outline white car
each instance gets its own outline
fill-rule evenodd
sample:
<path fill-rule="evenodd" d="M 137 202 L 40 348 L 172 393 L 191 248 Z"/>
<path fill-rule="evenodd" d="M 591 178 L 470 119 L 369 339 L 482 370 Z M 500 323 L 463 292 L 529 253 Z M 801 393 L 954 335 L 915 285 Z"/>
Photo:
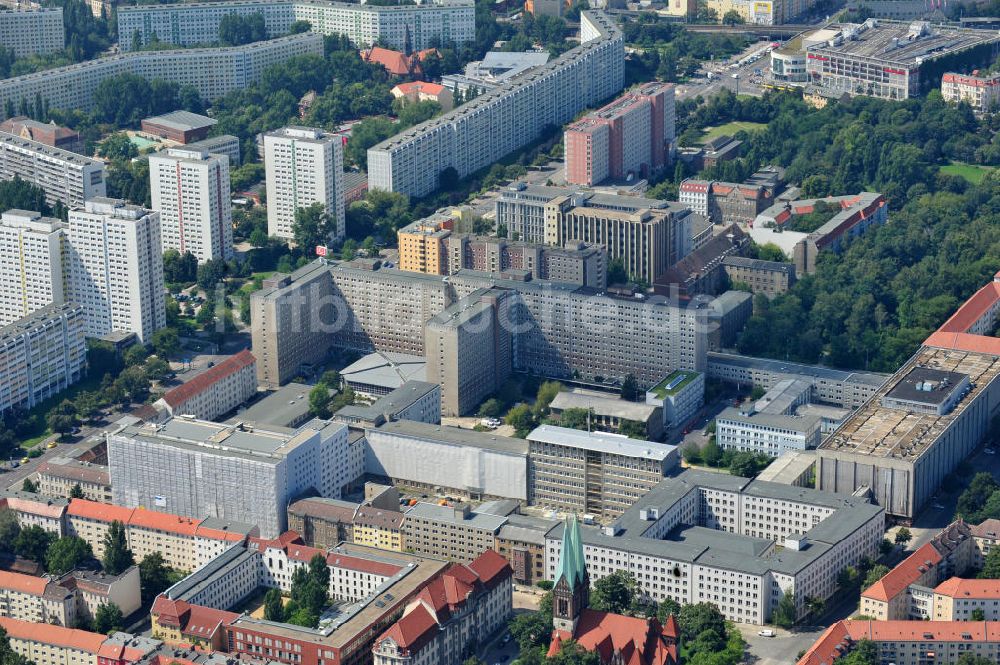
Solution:
<path fill-rule="evenodd" d="M 988 455 L 994 455 L 996 451 L 992 448 L 984 448 L 984 453 Z"/>
<path fill-rule="evenodd" d="M 772 638 L 776 636 L 775 631 L 770 629 L 765 629 L 758 632 L 758 636 L 763 637 Z"/>

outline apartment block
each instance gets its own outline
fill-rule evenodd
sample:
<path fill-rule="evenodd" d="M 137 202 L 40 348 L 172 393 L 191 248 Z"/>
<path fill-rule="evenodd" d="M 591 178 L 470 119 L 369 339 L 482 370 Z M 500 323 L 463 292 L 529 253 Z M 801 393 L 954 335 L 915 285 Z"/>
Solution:
<path fill-rule="evenodd" d="M 696 249 L 678 260 L 656 276 L 653 282 L 654 292 L 667 297 L 682 298 L 690 298 L 701 295 L 716 295 L 725 290 L 728 284 L 723 264 L 726 258 L 748 252 L 751 247 L 751 240 L 736 224 L 732 224 L 720 233 L 713 236 Z"/>
<path fill-rule="evenodd" d="M 353 521 L 360 504 L 342 500 L 316 497 L 297 500 L 288 506 L 288 528 L 299 534 L 308 546 L 324 549 L 332 549 L 342 542 L 353 542 Z"/>
<path fill-rule="evenodd" d="M 776 457 L 788 451 L 802 451 L 816 448 L 821 440 L 821 417 L 815 414 L 799 413 L 798 407 L 809 403 L 812 389 L 808 382 L 797 379 L 787 379 L 777 383 L 763 396 L 755 402 L 750 401 L 739 407 L 727 407 L 716 418 L 716 436 L 718 444 L 725 449 L 761 453 Z"/>
<path fill-rule="evenodd" d="M 589 432 L 543 424 L 529 433 L 529 502 L 557 510 L 591 515 L 610 520 L 616 518 L 662 481 L 666 473 L 679 464 L 676 446 L 632 439 L 622 435 L 599 432 Z"/>
<path fill-rule="evenodd" d="M 292 498 L 311 487 L 327 497 L 340 498 L 341 491 L 362 476 L 363 451 L 360 445 L 349 442 L 345 424 L 315 420 L 295 431 L 272 431 L 239 423 L 228 425 L 177 417 L 159 425 L 139 424 L 128 426 L 108 438 L 108 456 L 115 504 L 122 506 L 154 506 L 184 515 L 208 516 L 258 525 L 263 536 L 272 536 L 286 528 L 286 507 Z"/>
<path fill-rule="evenodd" d="M 45 496 L 68 498 L 75 487 L 79 486 L 85 498 L 92 501 L 111 504 L 112 498 L 109 473 L 106 466 L 79 461 L 64 457 L 58 457 L 42 463 L 38 468 L 38 493 Z"/>
<path fill-rule="evenodd" d="M 46 201 L 51 205 L 58 203 L 68 207 L 83 205 L 87 199 L 105 196 L 104 162 L 58 148 L 54 148 L 39 142 L 0 131 L 0 176 L 5 180 L 13 180 L 16 176 L 45 190 Z M 1 91 L 3 84 L 14 79 L 6 79 L 0 86 Z"/>
<path fill-rule="evenodd" d="M 728 224 L 737 223 L 745 225 L 750 224 L 760 213 L 774 202 L 775 188 L 749 182 L 745 183 L 735 183 L 689 179 L 685 179 L 679 186 L 678 200 L 691 206 L 694 211 L 707 217 L 715 224 Z"/>
<path fill-rule="evenodd" d="M 206 101 L 215 100 L 233 90 L 244 88 L 258 80 L 265 69 L 295 56 L 323 54 L 323 37 L 315 33 L 303 33 L 270 40 L 226 48 L 197 48 L 125 53 L 46 70 L 0 81 L 0 113 L 8 101 L 16 107 L 23 101 L 33 101 L 39 97 L 54 109 L 79 109 L 85 112 L 93 110 L 95 92 L 103 79 L 122 74 L 134 74 L 150 80 L 158 78 L 183 86 L 192 85 Z M 99 194 L 87 193 L 71 204 L 78 205 L 91 196 L 104 195 L 103 178 L 92 177 L 93 181 L 86 187 L 101 188 Z M 22 177 L 29 179 L 25 174 L 31 172 L 22 169 Z M 94 162 L 102 167 L 104 162 Z"/>
<path fill-rule="evenodd" d="M 64 536 L 66 531 L 64 518 L 69 502 L 65 499 L 45 497 L 38 494 L 19 491 L 8 491 L 0 499 L 0 509 L 9 510 L 17 519 L 19 524 L 22 528 L 36 526 L 57 537 Z"/>
<path fill-rule="evenodd" d="M 358 545 L 362 545 L 379 549 L 401 552 L 407 547 L 404 537 L 403 528 L 404 515 L 398 509 L 398 504 L 391 509 L 386 509 L 375 506 L 363 505 L 359 507 L 353 518 L 353 542 Z"/>
<path fill-rule="evenodd" d="M 64 300 L 63 247 L 65 240 L 65 224 L 55 218 L 44 218 L 36 212 L 11 209 L 0 215 L 0 283 L 3 287 L 0 291 L 0 325 L 6 325 L 24 317 L 49 304 L 61 304 Z"/>
<path fill-rule="evenodd" d="M 443 242 L 451 235 L 455 220 L 447 216 L 436 215 L 425 219 L 418 220 L 404 227 L 397 232 L 397 238 L 399 250 L 399 266 L 401 270 L 436 275 L 448 275 L 447 251 Z"/>
<path fill-rule="evenodd" d="M 641 425 L 644 433 L 641 438 L 653 441 L 661 440 L 664 432 L 664 417 L 660 406 L 644 402 L 636 402 L 596 391 L 584 389 L 559 392 L 549 405 L 550 414 L 559 415 L 568 410 L 583 410 L 588 412 L 588 429 L 595 431 L 618 433 L 623 425 Z"/>
<path fill-rule="evenodd" d="M 505 517 L 473 511 L 467 503 L 450 506 L 443 506 L 433 503 L 419 502 L 405 511 L 403 522 L 404 537 L 407 550 L 419 554 L 461 563 L 471 562 L 485 552 L 494 548 L 497 534 L 506 521 Z"/>
<path fill-rule="evenodd" d="M 0 328 L 0 414 L 13 409 L 28 409 L 68 388 L 82 378 L 86 364 L 85 323 L 85 310 L 81 305 L 66 304 L 44 306 L 29 315 Z"/>
<path fill-rule="evenodd" d="M 424 588 L 398 621 L 377 638 L 372 648 L 374 665 L 396 665 L 400 663 L 434 663 L 442 665 L 456 665 L 462 662 L 471 646 L 477 642 L 473 635 L 490 635 L 503 628 L 513 613 L 512 598 L 512 570 L 503 558 L 493 550 L 486 550 L 474 560 L 464 565 L 454 564 L 443 574 Z"/>
<path fill-rule="evenodd" d="M 74 208 L 69 212 L 68 296 L 71 301 L 83 307 L 87 322 L 87 336 L 102 337 L 113 331 L 133 332 L 144 342 L 148 342 L 152 333 L 166 325 L 165 304 L 159 213 L 114 199 L 99 197 L 87 201 L 83 207 Z"/>
<path fill-rule="evenodd" d="M 94 665 L 97 661 L 98 654 L 107 636 L 77 629 L 25 621 L 7 617 L 0 617 L 0 626 L 6 633 L 12 650 L 36 665 Z"/>
<path fill-rule="evenodd" d="M 333 419 L 351 425 L 363 427 L 375 427 L 389 420 L 407 420 L 440 425 L 441 415 L 441 386 L 423 381 L 408 381 L 399 388 L 368 405 L 348 405 L 335 412 Z"/>
<path fill-rule="evenodd" d="M 174 249 L 181 253 L 190 252 L 201 262 L 212 260 L 230 260 L 233 255 L 232 224 L 232 211 L 228 157 L 186 147 L 177 147 L 148 156 L 150 179 L 152 208 L 160 213 L 162 250 Z"/>
<path fill-rule="evenodd" d="M 505 84 L 442 116 L 417 125 L 371 148 L 368 156 L 370 188 L 403 193 L 415 197 L 424 196 L 440 187 L 440 174 L 450 166 L 460 178 L 485 167 L 538 138 L 545 126 L 559 126 L 572 119 L 577 112 L 620 91 L 624 83 L 624 45 L 622 35 L 609 16 L 599 11 L 584 11 L 581 16 L 581 44 L 546 64 L 509 80 Z"/>
<path fill-rule="evenodd" d="M 806 614 L 806 598 L 828 598 L 838 590 L 837 575 L 843 568 L 875 555 L 884 532 L 885 511 L 861 498 L 707 472 L 688 470 L 662 481 L 609 526 L 581 528 L 586 566 L 592 583 L 619 570 L 630 570 L 636 577 L 639 591 L 658 601 L 668 597 L 683 605 L 702 602 L 713 602 L 727 619 L 737 623 L 762 624 L 768 622 L 782 595 L 791 594 L 799 616 Z M 546 535 L 546 579 L 555 580 L 565 527 L 558 526 Z"/>
<path fill-rule="evenodd" d="M 558 525 L 557 521 L 518 514 L 507 515 L 505 524 L 501 528 L 496 539 L 496 550 L 507 559 L 513 569 L 515 583 L 533 585 L 546 578 L 546 558 L 545 537 L 547 533 Z"/>
<path fill-rule="evenodd" d="M 150 41 L 154 36 L 161 41 L 187 47 L 218 42 L 219 26 L 225 16 L 232 14 L 245 17 L 261 13 L 270 36 L 287 35 L 293 22 L 301 20 L 308 21 L 313 32 L 323 35 L 344 34 L 358 47 L 366 47 L 376 43 L 385 44 L 391 48 L 402 49 L 409 43 L 414 50 L 429 48 L 433 43 L 462 45 L 474 40 L 474 7 L 472 2 L 461 0 L 438 0 L 417 5 L 391 5 L 381 6 L 319 0 L 228 0 L 224 2 L 199 2 L 173 6 L 152 6 L 122 7 L 118 14 L 118 28 L 124 51 L 133 50 Z"/>
<path fill-rule="evenodd" d="M 469 414 L 489 395 L 497 391 L 510 375 L 513 366 L 511 332 L 511 294 L 502 290 L 482 289 L 457 302 L 429 320 L 425 327 L 425 354 L 428 381 L 441 385 L 441 414 L 445 416 L 457 416 Z"/>
<path fill-rule="evenodd" d="M 608 260 L 621 259 L 630 278 L 642 279 L 650 284 L 669 267 L 691 252 L 694 217 L 689 207 L 674 203 L 668 203 L 662 207 L 626 211 L 602 206 L 603 198 L 568 195 L 551 200 L 545 207 L 545 244 L 563 246 L 569 243 L 578 242 L 601 245 L 606 249 Z"/>
<path fill-rule="evenodd" d="M 24 58 L 34 55 L 43 55 L 62 50 L 65 46 L 65 30 L 63 20 L 63 10 L 60 6 L 50 8 L 41 8 L 25 11 L 5 11 L 0 14 L 0 41 L 7 49 L 12 49 L 17 58 Z"/>
<path fill-rule="evenodd" d="M 237 543 L 259 534 L 258 526 L 215 518 L 193 518 L 141 508 L 129 508 L 82 499 L 72 499 L 63 510 L 64 534 L 82 538 L 89 544 L 97 558 L 103 557 L 106 537 L 112 523 L 116 521 L 124 525 L 128 544 L 137 561 L 154 552 L 160 553 L 169 567 L 182 571 L 191 571 L 201 567 Z M 19 517 L 19 523 L 25 524 Z"/>
<path fill-rule="evenodd" d="M 769 299 L 788 291 L 796 281 L 795 266 L 790 263 L 752 259 L 742 256 L 730 255 L 723 259 L 723 269 L 731 284 L 739 283 L 747 285 L 753 293 L 764 293 Z"/>
<path fill-rule="evenodd" d="M 951 72 L 943 74 L 941 86 L 941 93 L 946 102 L 957 103 L 966 102 L 978 113 L 986 113 L 992 111 L 1000 102 L 1000 73 L 981 77 L 976 70 L 970 76 Z"/>
<path fill-rule="evenodd" d="M 166 392 L 154 405 L 163 407 L 170 416 L 190 416 L 204 420 L 213 420 L 235 409 L 249 400 L 257 391 L 257 369 L 256 360 L 250 351 L 243 350 L 208 369 L 177 387 Z"/>
<path fill-rule="evenodd" d="M 686 423 L 698 413 L 704 403 L 705 387 L 705 377 L 703 373 L 675 370 L 645 393 L 646 404 L 658 406 L 661 408 L 664 429 L 676 428 Z"/>
<path fill-rule="evenodd" d="M 324 204 L 326 212 L 336 221 L 336 230 L 330 241 L 343 238 L 345 233 L 345 218 L 343 158 L 343 140 L 341 136 L 327 133 L 319 129 L 291 126 L 264 134 L 268 223 L 268 235 L 289 239 L 293 237 L 292 230 L 296 211 L 316 203 Z"/>
<path fill-rule="evenodd" d="M 643 84 L 607 105 L 568 126 L 564 133 L 566 176 L 567 183 L 578 185 L 593 186 L 607 180 L 622 182 L 648 177 L 665 166 L 672 158 L 676 137 L 675 131 L 674 88 L 672 84 L 652 82 Z"/>

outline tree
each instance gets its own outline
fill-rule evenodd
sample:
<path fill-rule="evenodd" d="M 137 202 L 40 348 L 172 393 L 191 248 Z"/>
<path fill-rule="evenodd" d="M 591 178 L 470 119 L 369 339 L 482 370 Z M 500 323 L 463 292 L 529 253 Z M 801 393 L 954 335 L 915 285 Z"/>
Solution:
<path fill-rule="evenodd" d="M 977 577 L 981 579 L 1000 579 L 1000 547 L 991 547 L 984 559 L 984 564 Z"/>
<path fill-rule="evenodd" d="M 588 409 L 576 407 L 572 407 L 563 410 L 559 415 L 559 426 L 586 431 L 589 429 L 589 417 L 590 413 Z"/>
<path fill-rule="evenodd" d="M 71 433 L 75 429 L 78 424 L 77 418 L 73 415 L 54 413 L 50 413 L 47 418 L 47 424 L 50 429 L 61 436 Z"/>
<path fill-rule="evenodd" d="M 38 488 L 37 483 L 29 477 L 24 480 L 22 484 L 22 491 L 30 493 L 38 493 Z"/>
<path fill-rule="evenodd" d="M 20 533 L 21 528 L 16 515 L 12 510 L 4 509 L 0 511 L 0 551 L 12 552 L 14 548 L 17 538 Z"/>
<path fill-rule="evenodd" d="M 144 604 L 152 602 L 155 597 L 171 586 L 170 571 L 161 553 L 153 552 L 145 556 L 139 563 L 139 569 L 142 600 Z"/>
<path fill-rule="evenodd" d="M 961 654 L 956 662 L 956 665 L 994 665 L 994 661 L 988 658 L 970 652 L 966 652 Z M 975 620 L 984 620 L 982 619 L 972 619 Z M 975 613 L 976 609 L 972 612 Z M 875 664 L 877 665 L 877 660 Z"/>
<path fill-rule="evenodd" d="M 894 540 L 897 545 L 901 545 L 905 546 L 912 538 L 912 534 L 908 528 L 904 526 L 898 529 L 895 535 Z"/>
<path fill-rule="evenodd" d="M 709 440 L 701 450 L 701 456 L 703 461 L 710 466 L 718 466 L 723 458 L 723 451 L 716 441 L 715 437 L 709 438 Z"/>
<path fill-rule="evenodd" d="M 549 408 L 551 403 L 563 388 L 562 384 L 556 381 L 546 381 L 541 383 L 536 394 L 536 398 L 533 411 L 534 410 L 536 417 L 541 418 L 549 413 Z"/>
<path fill-rule="evenodd" d="M 632 374 L 628 374 L 625 378 L 622 384 L 620 394 L 623 400 L 634 401 L 638 399 L 640 395 L 640 391 L 636 377 Z"/>
<path fill-rule="evenodd" d="M 223 45 L 236 46 L 269 39 L 263 14 L 258 11 L 247 16 L 243 16 L 233 13 L 225 15 L 221 20 L 219 26 L 219 40 Z"/>
<path fill-rule="evenodd" d="M 733 10 L 729 10 L 724 14 L 722 19 L 722 23 L 726 25 L 740 25 L 745 23 L 745 21 L 741 15 L 737 11 Z"/>
<path fill-rule="evenodd" d="M 590 598 L 590 607 L 595 610 L 608 612 L 616 614 L 624 614 L 632 605 L 632 600 L 637 591 L 637 583 L 633 574 L 629 571 L 619 570 L 598 580 L 593 586 Z"/>
<path fill-rule="evenodd" d="M 525 404 L 521 403 L 512 407 L 505 416 L 505 423 L 513 427 L 516 431 L 516 436 L 523 438 L 534 428 L 535 424 L 534 416 L 531 409 Z"/>
<path fill-rule="evenodd" d="M 284 610 L 282 596 L 280 590 L 272 588 L 265 594 L 264 603 L 264 618 L 271 621 L 284 622 Z"/>
<path fill-rule="evenodd" d="M 626 284 L 628 280 L 628 275 L 625 269 L 623 258 L 617 257 L 608 260 L 607 277 L 607 285 Z"/>
<path fill-rule="evenodd" d="M 890 572 L 890 569 L 885 564 L 877 564 L 868 571 L 862 586 L 866 589 L 877 582 Z"/>
<path fill-rule="evenodd" d="M 14 550 L 17 555 L 33 560 L 37 563 L 45 564 L 46 554 L 55 536 L 36 525 L 32 525 L 21 529 L 14 543 Z"/>
<path fill-rule="evenodd" d="M 111 575 L 119 575 L 135 563 L 133 554 L 128 546 L 124 524 L 117 520 L 113 520 L 104 538 L 104 545 L 105 549 L 102 561 L 104 571 Z"/>
<path fill-rule="evenodd" d="M 12 649 L 9 642 L 9 638 L 5 629 L 0 628 L 0 665 L 35 665 L 28 658 Z"/>
<path fill-rule="evenodd" d="M 330 406 L 332 399 L 329 388 L 325 384 L 319 383 L 312 388 L 309 393 L 309 413 L 314 417 L 324 419 L 328 419 L 331 415 Z"/>
<path fill-rule="evenodd" d="M 503 413 L 504 404 L 498 398 L 489 398 L 480 405 L 478 412 L 478 416 L 484 418 L 499 418 Z"/>
<path fill-rule="evenodd" d="M 227 273 L 227 266 L 225 261 L 221 259 L 209 259 L 197 267 L 197 284 L 203 289 L 207 291 L 216 287 L 225 277 Z"/>
<path fill-rule="evenodd" d="M 111 135 L 102 142 L 98 149 L 98 155 L 113 160 L 128 160 L 138 156 L 138 149 L 125 133 L 120 132 Z"/>
<path fill-rule="evenodd" d="M 683 641 L 692 640 L 706 630 L 713 630 L 721 635 L 725 635 L 725 619 L 719 610 L 714 604 L 706 602 L 684 605 L 677 616 L 678 623 Z"/>
<path fill-rule="evenodd" d="M 881 662 L 879 657 L 878 648 L 874 642 L 866 639 L 861 639 L 855 645 L 851 652 L 835 661 L 836 665 L 877 665 Z"/>
<path fill-rule="evenodd" d="M 985 621 L 985 614 L 982 608 L 974 608 L 970 614 L 970 621 Z"/>
<path fill-rule="evenodd" d="M 748 478 L 753 478 L 769 463 L 770 459 L 768 456 L 745 451 L 735 453 L 731 459 L 729 469 L 732 475 Z"/>
<path fill-rule="evenodd" d="M 119 606 L 111 602 L 102 602 L 97 608 L 94 618 L 93 627 L 95 632 L 105 634 L 109 634 L 113 632 L 124 630 L 124 618 L 121 610 Z"/>
<path fill-rule="evenodd" d="M 643 422 L 622 418 L 619 424 L 618 433 L 633 439 L 646 440 L 648 436 L 646 426 Z"/>
<path fill-rule="evenodd" d="M 163 265 L 164 279 L 168 284 L 181 283 L 190 283 L 195 281 L 197 277 L 197 259 L 189 250 L 182 254 L 175 249 L 168 249 L 163 254 Z"/>
<path fill-rule="evenodd" d="M 297 246 L 306 253 L 311 254 L 316 246 L 326 246 L 337 231 L 336 221 L 326 210 L 324 204 L 317 202 L 296 210 L 292 227 L 293 238 Z"/>
<path fill-rule="evenodd" d="M 85 498 L 84 493 L 80 484 L 74 484 L 69 493 L 69 499 L 81 499 Z"/>
<path fill-rule="evenodd" d="M 45 560 L 47 572 L 57 575 L 62 575 L 74 569 L 84 562 L 94 557 L 91 546 L 81 538 L 73 536 L 66 536 L 55 540 L 48 549 Z"/>
<path fill-rule="evenodd" d="M 888 540 L 887 538 L 883 538 L 879 545 L 879 552 L 881 556 L 885 556 L 893 551 L 894 547 L 893 543 Z"/>
<path fill-rule="evenodd" d="M 776 625 L 785 628 L 789 628 L 793 626 L 795 622 L 797 613 L 795 603 L 794 592 L 785 592 L 782 596 L 772 614 L 772 622 Z"/>

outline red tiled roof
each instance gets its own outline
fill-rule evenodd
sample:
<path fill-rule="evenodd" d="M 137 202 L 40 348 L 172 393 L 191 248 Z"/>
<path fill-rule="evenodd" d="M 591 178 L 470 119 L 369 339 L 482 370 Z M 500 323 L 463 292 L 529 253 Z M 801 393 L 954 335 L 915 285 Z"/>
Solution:
<path fill-rule="evenodd" d="M 16 591 L 22 593 L 38 596 L 42 596 L 48 583 L 47 579 L 5 571 L 0 571 L 0 588 Z"/>
<path fill-rule="evenodd" d="M 169 532 L 180 535 L 193 537 L 197 529 L 197 521 L 187 517 L 136 508 L 127 523 L 131 527 L 138 527 Z"/>
<path fill-rule="evenodd" d="M 327 553 L 327 562 L 329 566 L 359 571 L 386 577 L 390 577 L 398 573 L 402 568 L 399 566 L 380 561 L 347 555 L 334 552 Z"/>
<path fill-rule="evenodd" d="M 241 616 L 235 613 L 194 604 L 179 600 L 173 600 L 161 595 L 155 599 L 150 613 L 156 616 L 157 623 L 179 629 L 182 634 L 202 638 L 209 638 L 215 634 L 221 626 L 227 625 Z"/>
<path fill-rule="evenodd" d="M 554 631 L 549 651 L 550 656 L 558 653 L 562 642 L 571 637 L 585 650 L 599 653 L 603 663 L 611 662 L 615 654 L 620 654 L 624 665 L 669 665 L 677 663 L 678 657 L 677 641 L 678 637 L 676 621 L 669 621 L 664 627 L 655 619 L 644 619 L 588 609 L 584 609 L 581 613 L 574 636 Z"/>
<path fill-rule="evenodd" d="M 854 643 L 864 639 L 879 642 L 941 643 L 952 642 L 965 644 L 1000 641 L 1000 622 L 984 621 L 903 621 L 842 620 L 831 626 L 806 653 L 797 665 L 831 665 L 839 657 L 848 652 Z"/>
<path fill-rule="evenodd" d="M 23 512 L 54 519 L 60 519 L 66 510 L 66 505 L 54 503 L 50 500 L 35 500 L 19 497 L 10 496 L 0 499 L 0 507 L 6 508 L 18 512 Z"/>
<path fill-rule="evenodd" d="M 1000 538 L 1000 519 L 995 519 L 991 518 L 984 521 L 977 525 L 971 526 L 970 530 L 973 536 L 981 538 L 994 539 Z"/>
<path fill-rule="evenodd" d="M 84 499 L 71 499 L 67 511 L 67 515 L 110 523 L 116 520 L 128 524 L 135 509 L 96 502 Z"/>
<path fill-rule="evenodd" d="M 412 66 L 414 72 L 419 73 L 421 69 L 419 63 L 432 53 L 437 53 L 436 49 L 427 49 L 408 56 L 401 52 L 375 46 L 367 51 L 361 51 L 362 59 L 369 62 L 380 64 L 393 75 L 400 76 L 405 76 L 409 74 Z"/>
<path fill-rule="evenodd" d="M 483 553 L 468 565 L 478 576 L 480 581 L 490 590 L 500 582 L 507 578 L 512 576 L 513 572 L 507 560 L 495 551 L 491 549 Z"/>
<path fill-rule="evenodd" d="M 243 350 L 201 373 L 189 381 L 165 393 L 162 397 L 172 408 L 176 408 L 193 397 L 212 387 L 216 383 L 236 373 L 245 368 L 255 364 L 255 358 L 249 350 Z"/>
<path fill-rule="evenodd" d="M 1000 599 L 1000 580 L 992 579 L 969 579 L 957 577 L 952 577 L 938 585 L 934 590 L 937 594 L 954 597 L 985 599 Z"/>
<path fill-rule="evenodd" d="M 96 655 L 106 639 L 106 635 L 75 629 L 71 629 L 55 625 L 28 622 L 0 616 L 0 628 L 4 629 L 11 638 L 83 651 Z"/>
<path fill-rule="evenodd" d="M 439 84 L 420 81 L 397 84 L 394 89 L 405 95 L 419 93 L 434 96 L 440 95 L 445 88 Z"/>
<path fill-rule="evenodd" d="M 438 629 L 438 625 L 433 616 L 424 605 L 418 604 L 381 635 L 376 641 L 374 646 L 376 650 L 383 640 L 390 639 L 402 648 L 412 652 L 416 652 L 433 638 Z"/>
<path fill-rule="evenodd" d="M 916 581 L 930 568 L 937 565 L 942 559 L 940 554 L 930 541 L 919 548 L 879 580 L 862 592 L 862 596 L 878 601 L 887 602 L 906 590 L 910 585 Z"/>

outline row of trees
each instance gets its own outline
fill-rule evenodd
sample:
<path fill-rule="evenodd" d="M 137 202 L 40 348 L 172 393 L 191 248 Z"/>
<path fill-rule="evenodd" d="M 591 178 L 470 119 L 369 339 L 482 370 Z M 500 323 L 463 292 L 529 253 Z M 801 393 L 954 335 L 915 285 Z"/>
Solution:
<path fill-rule="evenodd" d="M 307 566 L 297 567 L 292 574 L 290 599 L 286 604 L 279 589 L 272 589 L 267 592 L 264 601 L 264 618 L 268 620 L 289 623 L 311 628 L 317 628 L 320 617 L 328 602 L 328 591 L 330 580 L 330 571 L 325 558 L 320 554 L 315 554 Z"/>

